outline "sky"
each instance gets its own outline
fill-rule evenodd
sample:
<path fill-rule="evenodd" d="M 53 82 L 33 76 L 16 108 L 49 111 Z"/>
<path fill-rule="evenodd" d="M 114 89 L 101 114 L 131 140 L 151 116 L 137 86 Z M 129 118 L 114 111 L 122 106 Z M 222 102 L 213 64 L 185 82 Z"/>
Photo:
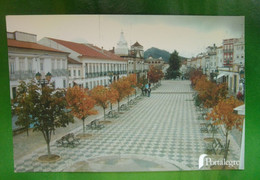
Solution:
<path fill-rule="evenodd" d="M 177 16 L 155 15 L 25 15 L 21 16 L 6 16 L 7 31 L 9 32 L 20 31 L 35 34 L 37 35 L 37 41 L 44 37 L 48 37 L 77 42 L 82 43 L 89 43 L 105 49 L 109 50 L 116 46 L 122 30 L 129 47 L 137 41 L 144 47 L 144 50 L 154 47 L 168 51 L 171 53 L 175 50 L 182 56 L 189 58 L 205 51 L 206 47 L 214 45 L 221 46 L 223 39 L 238 38 L 244 35 L 244 16 Z"/>

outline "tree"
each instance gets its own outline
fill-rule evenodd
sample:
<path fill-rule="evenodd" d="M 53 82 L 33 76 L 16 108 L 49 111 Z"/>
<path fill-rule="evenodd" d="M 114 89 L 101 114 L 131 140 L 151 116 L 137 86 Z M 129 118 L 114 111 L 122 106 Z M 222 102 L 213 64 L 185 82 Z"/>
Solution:
<path fill-rule="evenodd" d="M 181 64 L 180 58 L 177 51 L 175 49 L 174 51 L 171 55 L 169 59 L 169 68 L 167 70 L 166 78 L 169 79 L 173 79 L 171 78 L 175 79 L 178 76 L 180 75 L 179 71 Z"/>
<path fill-rule="evenodd" d="M 28 124 L 33 124 L 33 131 L 41 131 L 47 144 L 48 155 L 49 159 L 51 155 L 50 144 L 52 132 L 54 132 L 56 128 L 62 127 L 66 127 L 70 122 L 73 122 L 72 116 L 66 112 L 66 108 L 67 104 L 65 98 L 64 99 L 65 93 L 63 90 L 59 90 L 55 89 L 52 85 L 48 84 L 41 87 L 33 81 L 27 84 L 22 81 L 18 88 L 19 90 L 18 106 L 14 109 L 17 113 L 18 117 L 18 123 L 23 123 L 20 121 L 24 121 L 27 116 L 29 116 Z"/>
<path fill-rule="evenodd" d="M 149 81 L 150 82 L 154 84 L 155 83 L 156 83 L 163 78 L 164 74 L 163 73 L 159 68 L 152 65 L 151 67 L 150 65 L 150 68 L 147 74 Z"/>
<path fill-rule="evenodd" d="M 104 121 L 105 119 L 105 110 L 108 106 L 108 105 L 110 98 L 109 93 L 110 93 L 108 88 L 107 88 L 103 86 L 96 86 L 96 87 L 92 89 L 90 95 L 91 93 L 91 97 L 95 100 L 97 104 L 103 108 L 104 114 Z"/>
<path fill-rule="evenodd" d="M 220 99 L 225 99 L 228 92 L 228 89 L 226 83 L 218 84 L 214 83 L 216 82 L 209 81 L 205 75 L 201 76 L 195 76 L 197 77 L 192 80 L 194 80 L 195 88 L 198 92 L 199 99 L 201 100 L 205 108 L 211 108 L 216 105 L 217 105 Z"/>
<path fill-rule="evenodd" d="M 222 99 L 217 105 L 213 107 L 212 111 L 209 113 L 208 114 L 206 119 L 208 120 L 212 120 L 214 123 L 214 125 L 224 125 L 225 129 L 225 143 L 224 147 L 225 147 L 224 159 L 226 160 L 227 158 L 229 146 L 228 137 L 230 131 L 234 128 L 235 128 L 241 131 L 242 129 L 241 127 L 243 123 L 243 116 L 234 113 L 234 108 L 235 108 L 243 104 L 243 102 L 238 100 L 233 97 L 231 97 L 227 99 Z"/>
<path fill-rule="evenodd" d="M 81 88 L 79 86 L 75 86 L 71 88 L 68 88 L 66 95 L 66 99 L 68 103 L 68 108 L 69 108 L 73 111 L 71 111 L 74 116 L 82 120 L 83 124 L 83 134 L 85 134 L 85 120 L 89 115 L 93 115 L 97 114 L 97 112 L 94 108 L 96 102 L 93 98 L 88 95 L 88 90 Z"/>
<path fill-rule="evenodd" d="M 131 87 L 131 85 L 129 81 L 125 79 L 127 78 L 124 77 L 122 79 L 121 77 L 118 81 L 114 81 L 110 86 L 110 88 L 113 88 L 117 90 L 119 95 L 117 99 L 118 105 L 118 111 L 120 111 L 120 104 L 121 100 L 127 96 L 130 90 L 129 90 Z"/>
<path fill-rule="evenodd" d="M 21 126 L 25 128 L 27 132 L 27 137 L 29 134 L 29 130 L 28 132 L 31 122 L 32 124 L 32 112 L 34 104 L 33 103 L 31 99 L 34 92 L 35 91 L 31 91 L 35 88 L 34 87 L 32 84 L 31 86 L 27 85 L 24 81 L 21 81 L 19 86 L 18 87 L 17 94 L 16 98 L 12 101 L 12 105 L 14 112 L 15 115 L 18 115 L 18 121 L 15 122 L 16 125 Z M 30 93 L 27 92 L 30 91 Z"/>
<path fill-rule="evenodd" d="M 131 74 L 129 75 L 124 79 L 127 81 L 129 81 L 130 85 L 130 86 L 127 90 L 126 88 L 128 99 L 128 104 L 129 102 L 129 97 L 134 91 L 136 95 L 136 89 L 135 89 L 137 86 L 137 79 L 136 74 Z"/>
<path fill-rule="evenodd" d="M 148 79 L 144 76 L 146 75 L 141 76 L 141 77 L 137 79 L 137 87 L 141 89 L 144 85 L 148 83 Z"/>
<path fill-rule="evenodd" d="M 118 98 L 119 98 L 119 94 L 117 90 L 115 88 L 111 87 L 109 89 L 108 97 L 111 107 L 111 111 L 112 109 L 112 104 L 116 103 Z"/>

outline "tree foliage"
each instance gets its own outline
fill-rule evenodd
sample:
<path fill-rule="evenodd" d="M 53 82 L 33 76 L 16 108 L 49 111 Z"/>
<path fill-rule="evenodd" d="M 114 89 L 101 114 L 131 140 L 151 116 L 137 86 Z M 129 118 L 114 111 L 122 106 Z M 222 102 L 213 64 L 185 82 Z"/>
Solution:
<path fill-rule="evenodd" d="M 143 86 L 146 86 L 144 85 L 148 83 L 148 80 L 145 76 L 144 74 L 143 77 L 142 75 L 139 79 L 138 77 L 137 83 L 137 87 L 141 89 Z"/>
<path fill-rule="evenodd" d="M 82 120 L 83 122 L 83 133 L 85 133 L 85 120 L 87 117 L 88 116 L 97 114 L 97 112 L 94 108 L 96 102 L 93 98 L 88 95 L 88 90 L 79 87 L 79 86 L 75 86 L 71 88 L 68 88 L 66 95 L 66 99 L 68 103 L 68 108 L 69 108 L 73 111 L 71 111 L 74 116 Z"/>
<path fill-rule="evenodd" d="M 242 130 L 243 120 L 244 117 L 235 113 L 234 112 L 234 108 L 235 108 L 243 104 L 243 102 L 238 100 L 233 97 L 232 97 L 225 99 L 221 99 L 216 106 L 215 105 L 210 113 L 209 112 L 206 119 L 208 120 L 212 120 L 214 123 L 214 125 L 224 125 L 225 129 L 225 136 L 226 140 L 225 141 L 225 145 L 226 149 L 224 157 L 226 160 L 229 145 L 228 142 L 228 136 L 230 131 L 234 128 L 235 128 L 241 131 Z"/>
<path fill-rule="evenodd" d="M 181 65 L 181 61 L 177 51 L 175 50 L 171 55 L 169 59 L 169 68 L 167 70 L 166 78 L 169 79 L 173 79 L 171 78 L 175 79 L 178 75 L 179 77 L 180 73 L 179 70 Z"/>
<path fill-rule="evenodd" d="M 198 97 L 206 108 L 211 108 L 218 104 L 219 100 L 221 99 L 225 99 L 227 95 L 228 91 L 227 85 L 226 83 L 216 84 L 215 82 L 209 81 L 205 75 L 201 75 L 203 76 L 196 76 L 193 80 L 194 85 L 194 89 L 197 90 L 198 94 Z"/>
<path fill-rule="evenodd" d="M 152 65 L 151 67 L 150 65 L 150 68 L 147 74 L 149 81 L 149 82 L 154 83 L 156 83 L 163 78 L 164 74 L 163 74 L 162 70 L 157 67 Z"/>
<path fill-rule="evenodd" d="M 120 109 L 119 110 L 121 100 L 127 96 L 132 92 L 134 88 L 131 86 L 131 82 L 125 77 L 122 77 L 124 78 L 120 78 L 118 81 L 114 81 L 110 86 L 110 88 L 113 88 L 117 90 L 118 94 L 117 100 L 118 104 L 118 112 Z"/>
<path fill-rule="evenodd" d="M 51 155 L 50 148 L 50 144 L 52 132 L 54 132 L 56 128 L 62 127 L 66 127 L 70 122 L 73 122 L 72 116 L 66 112 L 67 103 L 64 97 L 66 93 L 62 90 L 57 90 L 51 85 L 46 85 L 42 87 L 37 84 L 33 81 L 29 82 L 31 83 L 26 84 L 25 82 L 21 82 L 18 88 L 18 94 L 16 102 L 18 105 L 14 108 L 18 118 L 17 124 L 23 124 L 27 117 L 29 117 L 27 124 L 33 124 L 33 131 L 40 131 L 43 135 L 47 145 L 48 155 Z"/>
<path fill-rule="evenodd" d="M 118 97 L 118 93 L 114 88 L 110 89 L 103 86 L 97 86 L 91 90 L 91 97 L 95 100 L 97 104 L 103 108 L 104 114 L 104 120 L 105 118 L 105 110 L 108 106 L 110 101 L 110 103 L 112 103 L 116 102 L 116 100 Z"/>

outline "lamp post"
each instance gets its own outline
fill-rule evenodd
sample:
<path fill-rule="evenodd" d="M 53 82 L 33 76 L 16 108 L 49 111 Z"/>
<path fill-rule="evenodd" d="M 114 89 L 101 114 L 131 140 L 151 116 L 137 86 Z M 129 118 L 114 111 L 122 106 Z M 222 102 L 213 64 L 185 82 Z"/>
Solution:
<path fill-rule="evenodd" d="M 40 85 L 41 83 L 42 88 L 43 87 L 47 84 L 49 84 L 50 80 L 51 80 L 52 74 L 49 72 L 46 74 L 44 79 L 40 78 L 42 77 L 41 73 L 37 72 L 36 75 L 36 80 L 37 80 Z"/>

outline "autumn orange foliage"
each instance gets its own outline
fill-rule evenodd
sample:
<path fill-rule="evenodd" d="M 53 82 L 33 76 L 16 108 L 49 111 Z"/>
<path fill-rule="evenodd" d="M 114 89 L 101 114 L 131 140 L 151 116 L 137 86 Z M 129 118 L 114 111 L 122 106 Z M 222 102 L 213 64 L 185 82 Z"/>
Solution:
<path fill-rule="evenodd" d="M 95 100 L 98 105 L 105 109 L 106 108 L 107 108 L 109 102 L 109 98 L 108 93 L 109 95 L 109 89 L 103 86 L 97 86 L 95 87 L 90 91 L 91 97 Z"/>
<path fill-rule="evenodd" d="M 229 98 L 220 100 L 218 104 L 217 105 L 213 107 L 212 111 L 209 113 L 208 114 L 206 119 L 208 120 L 212 120 L 214 125 L 224 125 L 225 129 L 224 136 L 225 134 L 225 150 L 224 159 L 227 159 L 227 156 L 229 147 L 228 136 L 230 131 L 234 128 L 235 128 L 241 131 L 242 129 L 243 121 L 244 117 L 235 113 L 234 112 L 234 108 L 235 108 L 243 104 L 243 102 L 238 100 L 233 97 L 231 97 Z"/>
<path fill-rule="evenodd" d="M 235 98 L 232 95 L 232 97 L 225 99 L 220 100 L 218 104 L 217 105 L 213 107 L 212 111 L 207 115 L 207 120 L 211 120 L 214 121 L 214 124 L 217 125 L 223 124 L 227 130 L 228 131 L 232 130 L 233 127 L 235 127 L 240 130 L 241 130 L 241 126 L 243 122 L 243 116 L 234 113 L 234 108 L 235 108 L 243 104 L 243 101 L 240 101 Z"/>
<path fill-rule="evenodd" d="M 198 93 L 198 95 L 200 99 L 203 103 L 204 107 L 208 108 L 212 108 L 213 106 L 217 105 L 220 99 L 225 99 L 228 92 L 227 90 L 227 86 L 225 83 L 219 84 L 214 83 L 216 82 L 209 81 L 205 75 L 201 75 L 203 76 L 197 76 L 193 78 L 194 88 Z"/>
<path fill-rule="evenodd" d="M 161 69 L 159 69 L 159 68 L 152 65 L 151 67 L 150 65 L 150 68 L 147 74 L 148 78 L 151 83 L 156 83 L 163 78 L 164 75 Z"/>
<path fill-rule="evenodd" d="M 133 92 L 134 88 L 131 85 L 130 81 L 128 81 L 126 77 L 122 77 L 124 78 L 120 78 L 118 81 L 114 81 L 110 86 L 112 88 L 113 88 L 118 91 L 118 95 L 117 99 L 118 105 L 118 112 L 119 110 L 119 106 L 120 106 L 119 104 L 123 98 L 124 98 Z"/>
<path fill-rule="evenodd" d="M 66 95 L 66 99 L 68 104 L 68 108 L 71 109 L 72 114 L 83 121 L 83 132 L 85 132 L 84 124 L 85 120 L 86 117 L 90 115 L 94 115 L 98 113 L 97 112 L 94 108 L 96 102 L 93 98 L 88 95 L 88 91 L 83 89 L 78 86 L 75 86 L 71 88 L 68 88 Z"/>
<path fill-rule="evenodd" d="M 110 89 L 103 86 L 96 86 L 96 87 L 92 89 L 90 93 L 92 98 L 96 101 L 97 104 L 103 108 L 104 114 L 104 120 L 105 118 L 105 109 L 108 107 L 109 103 L 115 103 L 117 98 L 118 98 L 118 93 L 115 89 L 111 88 Z"/>

